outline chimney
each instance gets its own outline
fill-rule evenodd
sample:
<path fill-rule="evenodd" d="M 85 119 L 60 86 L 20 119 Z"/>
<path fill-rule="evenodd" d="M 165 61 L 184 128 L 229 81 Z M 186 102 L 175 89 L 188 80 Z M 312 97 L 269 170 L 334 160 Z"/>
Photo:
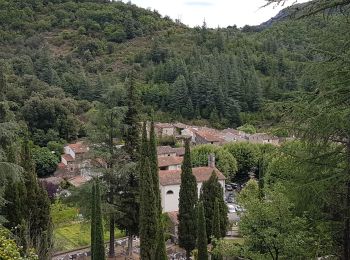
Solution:
<path fill-rule="evenodd" d="M 215 154 L 212 153 L 208 155 L 208 167 L 215 168 Z"/>

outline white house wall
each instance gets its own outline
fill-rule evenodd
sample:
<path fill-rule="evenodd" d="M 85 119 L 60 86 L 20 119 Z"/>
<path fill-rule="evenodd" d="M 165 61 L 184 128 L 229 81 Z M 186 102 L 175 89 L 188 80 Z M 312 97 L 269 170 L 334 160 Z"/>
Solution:
<path fill-rule="evenodd" d="M 178 210 L 180 186 L 179 184 L 177 185 L 160 186 L 161 196 L 161 203 L 163 212 L 169 212 L 178 211 Z M 202 182 L 198 182 L 197 185 L 198 192 L 198 196 L 200 195 L 200 191 L 202 186 Z M 225 181 L 223 180 L 218 181 L 221 185 L 224 190 L 225 185 Z M 167 194 L 168 190 L 173 192 L 173 194 Z"/>
<path fill-rule="evenodd" d="M 67 154 L 71 155 L 75 160 L 75 153 L 74 152 L 69 146 L 65 146 L 64 149 L 64 153 Z"/>

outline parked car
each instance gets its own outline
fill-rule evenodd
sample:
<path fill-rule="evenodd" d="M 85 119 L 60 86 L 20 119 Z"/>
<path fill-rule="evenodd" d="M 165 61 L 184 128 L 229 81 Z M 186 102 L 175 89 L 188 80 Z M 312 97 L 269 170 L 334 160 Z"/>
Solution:
<path fill-rule="evenodd" d="M 227 197 L 226 201 L 228 202 L 226 203 L 233 203 L 234 201 L 234 197 L 229 197 L 231 196 Z"/>
<path fill-rule="evenodd" d="M 236 207 L 233 205 L 227 205 L 229 213 L 235 213 L 236 211 Z"/>
<path fill-rule="evenodd" d="M 230 183 L 231 187 L 234 189 L 239 189 L 240 187 L 240 185 L 236 183 Z"/>
<path fill-rule="evenodd" d="M 227 184 L 225 186 L 226 191 L 232 191 L 233 189 L 231 185 Z"/>

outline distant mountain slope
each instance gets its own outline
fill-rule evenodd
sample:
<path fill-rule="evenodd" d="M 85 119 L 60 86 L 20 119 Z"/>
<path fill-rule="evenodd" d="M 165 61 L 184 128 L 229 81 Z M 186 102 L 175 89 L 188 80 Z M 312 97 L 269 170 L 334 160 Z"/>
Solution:
<path fill-rule="evenodd" d="M 283 11 L 271 21 L 265 24 L 266 29 L 261 31 L 245 30 L 232 27 L 218 29 L 202 28 L 189 28 L 155 12 L 120 2 L 53 0 L 1 0 L 0 5 L 0 80 L 4 74 L 6 107 L 11 116 L 26 123 L 36 144 L 45 145 L 52 140 L 69 140 L 85 135 L 86 113 L 100 102 L 111 102 L 118 107 L 126 104 L 125 91 L 126 80 L 132 69 L 141 103 L 140 109 L 145 117 L 155 110 L 155 119 L 161 121 L 181 120 L 221 127 L 236 127 L 246 122 L 265 127 L 273 123 L 275 119 L 268 114 L 261 112 L 267 102 L 282 101 L 293 92 L 305 89 L 312 90 L 315 82 L 305 72 L 312 60 L 322 60 L 323 56 L 309 50 L 319 46 L 319 38 L 330 33 L 334 34 L 328 39 L 339 39 L 343 36 L 338 29 L 342 16 L 337 17 L 331 22 L 325 23 L 322 17 L 314 17 L 304 20 L 288 20 L 289 11 Z M 329 49 L 334 47 L 341 40 L 330 43 Z"/>

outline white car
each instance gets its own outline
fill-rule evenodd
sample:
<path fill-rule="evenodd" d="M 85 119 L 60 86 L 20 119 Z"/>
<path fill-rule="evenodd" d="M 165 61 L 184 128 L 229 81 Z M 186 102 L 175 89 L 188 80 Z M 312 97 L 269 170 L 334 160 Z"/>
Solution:
<path fill-rule="evenodd" d="M 236 211 L 236 207 L 233 205 L 227 205 L 229 213 L 235 213 Z"/>

